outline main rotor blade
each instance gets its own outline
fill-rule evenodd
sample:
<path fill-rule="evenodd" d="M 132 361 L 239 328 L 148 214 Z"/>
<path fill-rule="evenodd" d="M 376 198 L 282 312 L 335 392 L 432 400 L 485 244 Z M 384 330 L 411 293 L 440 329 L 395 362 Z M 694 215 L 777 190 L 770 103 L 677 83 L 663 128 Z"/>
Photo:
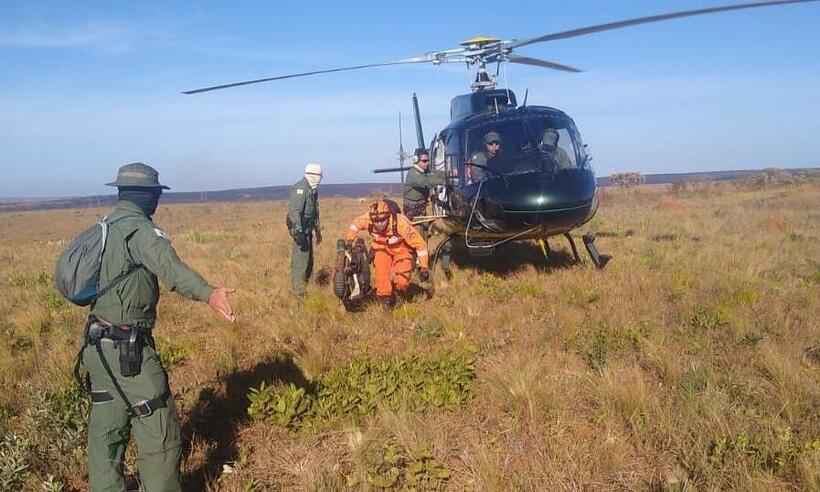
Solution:
<path fill-rule="evenodd" d="M 536 43 L 544 42 L 580 36 L 605 31 L 623 28 L 641 24 L 657 22 L 686 17 L 729 11 L 790 4 L 815 2 L 820 0 L 777 0 L 773 1 L 765 1 L 684 11 L 638 18 L 575 29 L 512 42 L 509 48 L 516 48 Z"/>
<path fill-rule="evenodd" d="M 181 92 L 184 94 L 193 94 L 222 89 L 265 82 L 284 79 L 336 72 L 358 70 L 362 69 L 405 64 L 428 63 L 431 61 L 425 57 L 417 57 L 391 62 L 361 65 L 322 70 L 299 73 L 244 81 L 213 86 L 186 91 Z"/>
<path fill-rule="evenodd" d="M 568 72 L 578 73 L 582 72 L 582 70 L 569 66 L 533 58 L 515 55 L 511 55 L 506 58 L 508 62 L 535 66 L 557 70 Z"/>

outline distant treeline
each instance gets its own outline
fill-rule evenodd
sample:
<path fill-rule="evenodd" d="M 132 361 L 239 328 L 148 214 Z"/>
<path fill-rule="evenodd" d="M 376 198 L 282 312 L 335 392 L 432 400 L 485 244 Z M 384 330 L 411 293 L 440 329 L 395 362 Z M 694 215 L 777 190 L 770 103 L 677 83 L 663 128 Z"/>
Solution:
<path fill-rule="evenodd" d="M 290 186 L 269 186 L 263 187 L 195 192 L 168 192 L 163 194 L 162 203 L 229 202 L 248 200 L 254 201 L 263 200 L 282 200 L 288 197 Z M 28 199 L 19 201 L 5 200 L 0 202 L 0 212 L 9 211 L 41 210 L 71 208 L 109 207 L 116 202 L 116 195 L 100 195 L 95 196 L 39 200 Z M 650 174 L 640 175 L 644 184 L 670 184 L 693 181 L 722 181 L 748 178 L 760 174 L 764 170 L 733 170 L 707 172 Z M 368 196 L 374 193 L 401 194 L 401 183 L 356 183 L 354 184 L 325 184 L 321 186 L 321 196 L 326 197 L 348 197 L 355 198 Z M 820 168 L 804 168 L 802 169 L 788 169 L 789 173 L 820 173 Z M 603 186 L 612 185 L 608 176 L 598 178 L 598 185 Z"/>

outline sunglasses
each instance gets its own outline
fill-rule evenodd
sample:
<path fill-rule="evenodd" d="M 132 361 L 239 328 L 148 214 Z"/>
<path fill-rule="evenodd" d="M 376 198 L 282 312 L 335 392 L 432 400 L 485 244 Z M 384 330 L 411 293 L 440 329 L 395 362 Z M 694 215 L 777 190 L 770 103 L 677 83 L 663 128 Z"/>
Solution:
<path fill-rule="evenodd" d="M 500 145 L 500 142 L 496 141 L 490 141 L 492 142 L 488 142 L 487 145 Z"/>

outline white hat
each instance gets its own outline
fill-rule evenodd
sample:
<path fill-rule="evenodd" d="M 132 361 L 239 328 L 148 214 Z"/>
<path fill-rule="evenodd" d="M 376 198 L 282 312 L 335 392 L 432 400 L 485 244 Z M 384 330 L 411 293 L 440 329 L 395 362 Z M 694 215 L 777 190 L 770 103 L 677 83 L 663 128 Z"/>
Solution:
<path fill-rule="evenodd" d="M 322 176 L 322 172 L 321 165 L 317 163 L 308 163 L 305 168 L 305 174 L 312 174 Z"/>

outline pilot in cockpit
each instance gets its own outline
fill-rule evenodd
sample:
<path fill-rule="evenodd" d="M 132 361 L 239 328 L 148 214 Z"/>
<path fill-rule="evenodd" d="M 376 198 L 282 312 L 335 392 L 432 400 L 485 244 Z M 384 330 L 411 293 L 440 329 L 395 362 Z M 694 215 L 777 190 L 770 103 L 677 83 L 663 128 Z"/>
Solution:
<path fill-rule="evenodd" d="M 560 136 L 559 132 L 553 128 L 546 128 L 544 131 L 540 148 L 542 152 L 543 152 L 553 159 L 558 169 L 569 169 L 573 167 L 572 161 L 567 153 L 562 147 L 558 146 L 558 143 Z"/>
<path fill-rule="evenodd" d="M 493 169 L 496 165 L 501 153 L 502 140 L 500 135 L 495 131 L 490 130 L 483 136 L 484 150 L 478 151 L 473 154 L 467 164 L 475 164 L 478 166 L 472 166 L 468 165 L 466 168 L 466 175 L 469 182 L 477 182 L 482 180 L 487 173 L 486 168 Z"/>

